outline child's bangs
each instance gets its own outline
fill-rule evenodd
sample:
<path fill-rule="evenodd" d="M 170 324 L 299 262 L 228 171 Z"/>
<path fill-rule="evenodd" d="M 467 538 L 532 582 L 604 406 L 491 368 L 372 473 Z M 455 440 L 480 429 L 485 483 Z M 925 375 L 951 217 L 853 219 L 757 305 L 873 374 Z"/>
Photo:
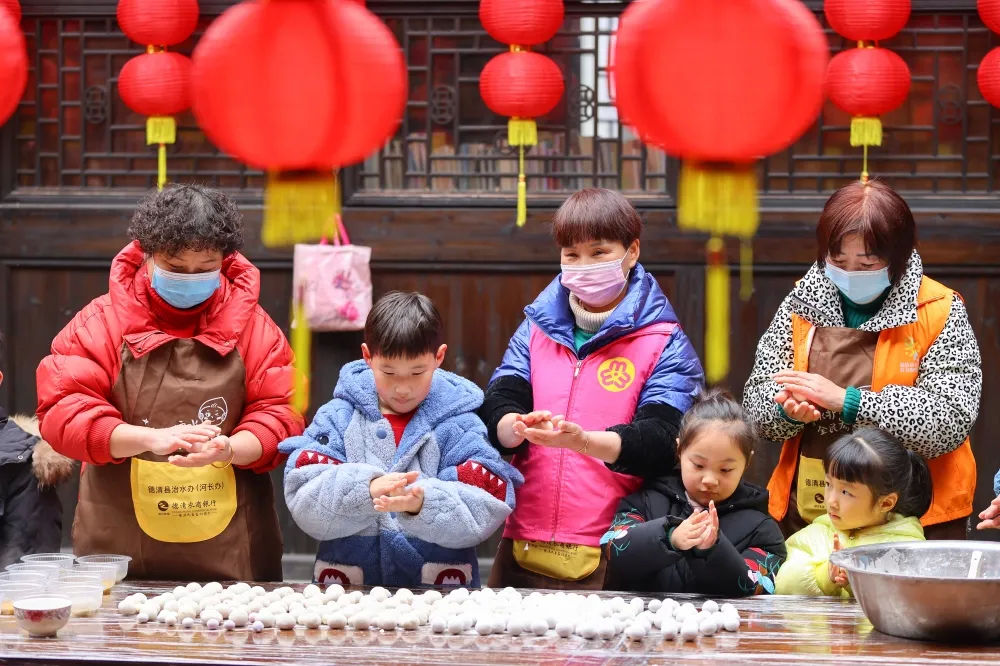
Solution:
<path fill-rule="evenodd" d="M 876 485 L 878 478 L 881 473 L 881 463 L 875 451 L 856 438 L 852 438 L 846 441 L 839 442 L 828 448 L 824 458 L 824 468 L 828 476 L 849 483 L 859 483 L 870 486 Z"/>

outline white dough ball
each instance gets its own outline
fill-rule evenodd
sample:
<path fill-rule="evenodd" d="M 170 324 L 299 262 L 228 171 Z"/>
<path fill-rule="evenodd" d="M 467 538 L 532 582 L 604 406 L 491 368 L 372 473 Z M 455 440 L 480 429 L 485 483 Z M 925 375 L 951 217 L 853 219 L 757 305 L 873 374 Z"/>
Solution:
<path fill-rule="evenodd" d="M 227 619 L 223 624 L 223 629 L 226 631 L 231 631 L 235 630 L 236 626 L 235 622 L 231 619 Z"/>
<path fill-rule="evenodd" d="M 714 619 L 710 618 L 701 621 L 699 624 L 699 632 L 703 635 L 708 636 L 713 635 L 717 632 L 719 628 Z"/>
<path fill-rule="evenodd" d="M 260 633 L 265 629 L 264 625 L 261 621 L 257 620 L 257 621 L 253 622 L 251 626 L 251 630 L 255 633 Z"/>
<path fill-rule="evenodd" d="M 179 602 L 175 599 L 171 599 L 164 602 L 163 609 L 168 611 L 175 612 L 179 609 Z"/>
<path fill-rule="evenodd" d="M 520 636 L 525 629 L 524 622 L 520 618 L 512 617 L 507 624 L 507 632 L 512 636 Z"/>
<path fill-rule="evenodd" d="M 482 617 L 476 622 L 475 629 L 477 633 L 482 636 L 490 635 L 493 631 L 493 622 L 491 618 Z"/>
<path fill-rule="evenodd" d="M 409 613 L 405 613 L 400 619 L 399 624 L 401 628 L 407 631 L 412 631 L 417 629 L 421 624 L 419 616 L 414 611 Z"/>
<path fill-rule="evenodd" d="M 633 614 L 633 615 L 637 615 L 643 611 L 645 607 L 645 603 L 642 598 L 638 597 L 630 599 L 629 606 Z"/>
<path fill-rule="evenodd" d="M 286 613 L 277 617 L 275 621 L 275 626 L 280 630 L 285 631 L 294 629 L 296 623 L 296 619 L 291 613 Z"/>
<path fill-rule="evenodd" d="M 294 593 L 293 588 L 287 586 L 283 586 L 275 589 L 274 592 L 280 597 L 284 597 Z"/>
<path fill-rule="evenodd" d="M 391 597 L 391 593 L 385 588 L 380 586 L 376 586 L 371 589 L 368 596 L 376 601 L 380 602 L 385 600 Z"/>
<path fill-rule="evenodd" d="M 213 617 L 208 620 L 205 624 L 208 630 L 215 630 L 219 628 L 220 624 L 219 620 Z"/>
<path fill-rule="evenodd" d="M 549 625 L 546 619 L 542 618 L 534 618 L 530 624 L 530 631 L 537 636 L 542 636 L 550 629 Z"/>
<path fill-rule="evenodd" d="M 118 610 L 120 614 L 128 616 L 139 614 L 139 607 L 133 600 L 125 599 L 118 604 Z"/>
<path fill-rule="evenodd" d="M 461 634 L 466 628 L 463 616 L 454 615 L 448 619 L 447 626 L 447 630 L 449 634 Z"/>
<path fill-rule="evenodd" d="M 739 630 L 740 626 L 740 621 L 738 617 L 734 617 L 730 615 L 730 616 L 725 617 L 722 627 L 729 632 L 735 632 Z"/>
<path fill-rule="evenodd" d="M 580 624 L 577 630 L 580 636 L 588 640 L 592 640 L 598 636 L 598 628 L 596 622 L 588 621 Z"/>
<path fill-rule="evenodd" d="M 223 586 L 218 582 L 209 582 L 203 586 L 203 590 L 210 593 L 217 593 L 223 591 Z"/>
<path fill-rule="evenodd" d="M 685 641 L 692 641 L 697 638 L 699 631 L 699 627 L 696 621 L 690 620 L 685 620 L 681 626 L 680 631 L 681 638 Z"/>
<path fill-rule="evenodd" d="M 234 623 L 236 627 L 243 627 L 247 625 L 249 621 L 249 615 L 246 609 L 242 607 L 233 610 L 230 614 L 228 619 Z"/>
<path fill-rule="evenodd" d="M 266 594 L 266 589 L 261 586 L 257 585 L 252 587 L 250 591 L 254 597 L 258 597 L 262 596 Z"/>
<path fill-rule="evenodd" d="M 139 612 L 136 617 L 136 621 L 141 624 L 145 624 L 145 623 L 149 622 L 150 618 L 145 612 Z"/>
<path fill-rule="evenodd" d="M 313 584 L 308 584 L 304 589 L 302 594 L 306 598 L 322 595 L 322 591 L 317 585 Z"/>
<path fill-rule="evenodd" d="M 347 626 L 347 618 L 342 612 L 334 612 L 325 617 L 325 624 L 332 629 L 342 629 Z"/>
<path fill-rule="evenodd" d="M 171 611 L 164 609 L 159 612 L 156 616 L 156 621 L 159 623 L 165 623 L 167 618 L 171 613 Z"/>
<path fill-rule="evenodd" d="M 348 623 L 354 630 L 367 630 L 371 624 L 371 616 L 364 611 L 358 611 L 348 619 Z"/>
<path fill-rule="evenodd" d="M 562 638 L 567 638 L 573 634 L 575 630 L 575 626 L 573 623 L 563 620 L 564 621 L 556 622 L 555 629 L 556 634 Z"/>
<path fill-rule="evenodd" d="M 617 629 L 613 620 L 606 618 L 600 621 L 597 628 L 597 632 L 600 638 L 605 640 L 612 639 L 617 633 Z"/>
<path fill-rule="evenodd" d="M 436 634 L 444 633 L 447 628 L 448 621 L 443 617 L 439 616 L 435 616 L 430 619 L 430 627 L 432 632 Z"/>
<path fill-rule="evenodd" d="M 200 619 L 204 622 L 206 622 L 210 619 L 215 619 L 221 623 L 223 619 L 222 615 L 217 610 L 213 609 L 204 609 L 199 615 Z"/>
<path fill-rule="evenodd" d="M 324 596 L 331 600 L 336 600 L 345 594 L 345 590 L 343 586 L 339 584 L 332 584 L 327 586 L 324 592 Z"/>
<path fill-rule="evenodd" d="M 189 629 L 193 628 L 194 624 L 194 619 L 190 617 L 186 617 L 182 619 L 181 624 L 184 629 Z"/>
<path fill-rule="evenodd" d="M 720 606 L 719 610 L 723 612 L 738 612 L 736 608 L 732 603 L 726 602 Z"/>
<path fill-rule="evenodd" d="M 662 600 L 658 599 L 651 599 L 647 605 L 647 610 L 651 612 L 657 612 L 663 605 Z"/>
<path fill-rule="evenodd" d="M 625 632 L 626 637 L 631 641 L 640 643 L 647 634 L 647 628 L 641 624 L 633 624 L 628 627 Z"/>
<path fill-rule="evenodd" d="M 316 611 L 307 611 L 297 616 L 297 623 L 302 625 L 310 629 L 317 629 L 321 623 L 321 617 Z"/>
<path fill-rule="evenodd" d="M 717 602 L 713 599 L 709 599 L 704 602 L 702 606 L 702 610 L 711 613 L 713 613 L 719 610 L 719 606 Z"/>
<path fill-rule="evenodd" d="M 677 621 L 671 618 L 664 618 L 660 628 L 665 640 L 666 639 L 673 639 L 680 633 L 681 626 Z"/>
<path fill-rule="evenodd" d="M 234 591 L 235 593 L 240 594 L 244 593 L 250 590 L 251 586 L 245 582 L 239 582 L 229 587 L 229 589 Z"/>
<path fill-rule="evenodd" d="M 442 600 L 443 596 L 441 592 L 437 590 L 429 590 L 424 592 L 422 596 L 424 599 L 432 603 Z"/>
<path fill-rule="evenodd" d="M 276 618 L 275 614 L 267 610 L 263 610 L 257 614 L 256 621 L 262 623 L 264 627 L 269 628 L 275 626 Z"/>
<path fill-rule="evenodd" d="M 458 601 L 462 601 L 469 598 L 471 592 L 466 588 L 459 587 L 448 594 L 448 597 L 454 600 Z"/>
<path fill-rule="evenodd" d="M 188 592 L 187 588 L 184 586 L 177 586 L 172 590 L 172 594 L 177 598 L 180 598 L 186 596 Z"/>
<path fill-rule="evenodd" d="M 414 595 L 412 591 L 406 588 L 400 588 L 394 595 L 396 599 L 405 604 L 412 603 L 414 599 Z"/>

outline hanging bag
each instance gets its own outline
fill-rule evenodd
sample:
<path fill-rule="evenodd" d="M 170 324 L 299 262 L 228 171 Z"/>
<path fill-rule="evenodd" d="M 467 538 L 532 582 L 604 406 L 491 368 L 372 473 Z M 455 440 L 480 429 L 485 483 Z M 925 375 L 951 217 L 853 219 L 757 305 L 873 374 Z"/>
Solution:
<path fill-rule="evenodd" d="M 372 290 L 370 268 L 371 247 L 352 245 L 339 213 L 336 218 L 333 244 L 327 243 L 325 238 L 318 244 L 295 244 L 293 259 L 293 293 L 304 315 L 309 328 L 314 331 L 347 331 L 362 330 L 372 305 Z"/>

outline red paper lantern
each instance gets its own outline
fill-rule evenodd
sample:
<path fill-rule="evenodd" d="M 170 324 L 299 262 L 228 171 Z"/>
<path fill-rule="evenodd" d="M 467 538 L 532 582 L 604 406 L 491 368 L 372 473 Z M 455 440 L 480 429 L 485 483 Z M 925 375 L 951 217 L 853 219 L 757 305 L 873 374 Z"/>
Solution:
<path fill-rule="evenodd" d="M 22 14 L 20 4 L 18 0 L 0 0 L 0 7 L 5 8 L 10 14 L 16 24 L 19 24 L 21 19 Z"/>
<path fill-rule="evenodd" d="M 117 7 L 117 17 L 120 28 L 131 40 L 144 45 L 168 46 L 183 42 L 192 34 L 197 25 L 199 10 L 197 0 L 119 0 Z"/>
<path fill-rule="evenodd" d="M 130 109 L 145 116 L 167 116 L 180 113 L 190 107 L 190 88 L 191 60 L 180 53 L 162 51 L 143 54 L 131 59 L 123 66 L 118 79 L 118 87 L 121 98 Z"/>
<path fill-rule="evenodd" d="M 209 139 L 247 164 L 272 170 L 333 169 L 377 149 L 398 124 L 406 98 L 405 64 L 391 32 L 376 17 L 359 4 L 335 1 L 288 0 L 280 2 L 245 2 L 228 9 L 209 28 L 193 53 L 193 111 Z"/>
<path fill-rule="evenodd" d="M 977 8 L 980 16 L 985 25 L 993 32 L 1000 33 L 1000 0 L 977 0 Z"/>
<path fill-rule="evenodd" d="M 564 91 L 562 72 L 550 58 L 534 52 L 503 52 L 489 61 L 482 71 L 480 77 L 480 93 L 488 108 L 500 115 L 521 118 L 536 118 L 549 113 L 558 103 Z"/>
<path fill-rule="evenodd" d="M 619 39 L 637 38 L 641 44 L 636 66 L 640 68 L 640 78 L 648 88 L 649 106 L 639 112 L 635 124 L 661 128 L 678 143 L 674 148 L 682 157 L 706 161 L 748 162 L 790 145 L 816 118 L 823 100 L 822 80 L 828 56 L 827 42 L 817 21 L 798 0 L 702 0 L 698 2 L 665 2 L 661 0 L 647 22 L 637 27 L 639 34 L 634 37 L 619 34 Z"/>
<path fill-rule="evenodd" d="M 854 116 L 879 116 L 897 109 L 904 103 L 909 93 L 911 81 L 910 70 L 901 57 L 891 50 L 880 48 L 854 48 L 842 52 L 833 57 L 827 69 L 826 86 L 828 96 L 835 105 Z"/>
<path fill-rule="evenodd" d="M 358 160 L 376 150 L 396 129 L 406 102 L 406 70 L 401 50 L 387 27 L 361 4 L 339 0 L 284 0 L 280 2 L 251 0 L 231 7 L 210 25 L 193 53 L 192 110 L 211 142 L 241 161 L 272 172 L 265 215 L 264 241 L 272 245 L 315 240 L 323 236 L 337 207 L 332 170 Z M 313 177 L 288 180 L 279 171 L 313 171 Z"/>
<path fill-rule="evenodd" d="M 654 122 L 644 122 L 650 103 L 648 96 L 649 88 L 642 79 L 644 71 L 641 63 L 643 38 L 634 35 L 641 30 L 657 8 L 657 1 L 639 0 L 630 4 L 619 19 L 618 36 L 611 57 L 609 69 L 613 90 L 613 98 L 621 122 L 633 128 L 644 142 L 652 144 L 668 152 L 677 153 L 675 140 L 670 136 L 667 128 Z"/>
<path fill-rule="evenodd" d="M 824 13 L 831 28 L 841 35 L 853 41 L 878 41 L 888 39 L 903 29 L 909 18 L 911 9 L 910 0 L 824 0 Z"/>
<path fill-rule="evenodd" d="M 524 46 L 532 46 L 549 40 L 554 36 L 563 22 L 564 12 L 562 0 L 481 0 L 479 8 L 480 21 L 490 36 L 501 43 Z"/>
<path fill-rule="evenodd" d="M 985 100 L 993 106 L 1000 107 L 1000 46 L 988 52 L 980 64 L 977 73 L 977 81 L 980 92 Z"/>
<path fill-rule="evenodd" d="M 9 11 L 0 11 L 0 123 L 5 122 L 14 112 L 23 94 L 27 79 L 28 64 L 25 40 L 18 23 Z"/>

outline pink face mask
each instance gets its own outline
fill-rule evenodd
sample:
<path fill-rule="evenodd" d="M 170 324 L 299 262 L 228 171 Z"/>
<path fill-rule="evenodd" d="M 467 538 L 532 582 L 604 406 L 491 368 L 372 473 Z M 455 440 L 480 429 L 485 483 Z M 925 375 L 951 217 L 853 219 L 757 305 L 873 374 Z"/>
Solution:
<path fill-rule="evenodd" d="M 614 301 L 626 287 L 626 276 L 621 268 L 627 254 L 620 259 L 580 266 L 561 264 L 561 283 L 583 303 L 588 306 L 595 308 L 600 308 Z"/>

